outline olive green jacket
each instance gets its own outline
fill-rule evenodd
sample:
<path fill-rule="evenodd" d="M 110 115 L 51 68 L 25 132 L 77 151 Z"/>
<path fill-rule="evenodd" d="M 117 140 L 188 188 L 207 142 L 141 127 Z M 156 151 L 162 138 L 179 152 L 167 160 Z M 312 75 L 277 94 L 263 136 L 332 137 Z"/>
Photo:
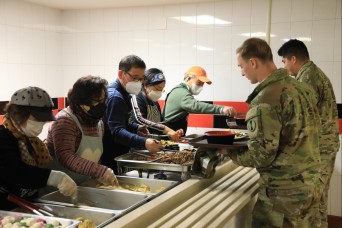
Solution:
<path fill-rule="evenodd" d="M 172 126 L 178 126 L 183 125 L 176 122 L 182 122 L 187 120 L 189 113 L 200 114 L 220 114 L 221 112 L 222 106 L 207 103 L 196 100 L 192 94 L 189 87 L 185 83 L 181 83 L 181 84 L 175 87 L 167 96 L 163 112 L 164 118 L 164 123 L 168 126 L 172 128 Z M 172 130 L 177 130 L 177 128 Z"/>
<path fill-rule="evenodd" d="M 278 69 L 267 77 L 264 81 L 259 84 L 249 96 L 247 101 L 250 105 L 246 118 L 248 132 L 250 139 L 248 143 L 248 149 L 237 152 L 233 152 L 232 158 L 236 164 L 249 167 L 256 167 L 260 175 L 260 183 L 268 188 L 275 189 L 291 189 L 308 185 L 313 186 L 319 183 L 320 167 L 320 161 L 318 133 L 320 130 L 320 123 L 317 109 L 315 104 L 316 100 L 310 88 L 303 83 L 301 83 L 290 77 L 285 69 Z"/>

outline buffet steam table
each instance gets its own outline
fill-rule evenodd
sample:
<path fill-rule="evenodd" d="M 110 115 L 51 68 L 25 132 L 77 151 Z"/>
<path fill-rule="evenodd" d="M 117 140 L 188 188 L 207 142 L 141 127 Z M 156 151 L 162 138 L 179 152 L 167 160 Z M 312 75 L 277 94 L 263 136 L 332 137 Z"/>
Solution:
<path fill-rule="evenodd" d="M 230 159 L 216 167 L 215 175 L 211 178 L 207 179 L 192 178 L 185 181 L 161 195 L 120 218 L 112 223 L 107 227 L 209 227 L 249 227 L 251 219 L 251 211 L 255 201 L 257 192 L 259 175 L 255 169 L 242 167 L 235 165 Z"/>

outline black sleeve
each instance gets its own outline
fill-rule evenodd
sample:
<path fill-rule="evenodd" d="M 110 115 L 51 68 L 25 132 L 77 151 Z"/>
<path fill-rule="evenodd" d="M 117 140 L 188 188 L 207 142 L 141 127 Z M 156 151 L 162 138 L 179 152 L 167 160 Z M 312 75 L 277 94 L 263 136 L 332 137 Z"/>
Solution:
<path fill-rule="evenodd" d="M 0 186 L 9 187 L 25 188 L 29 188 L 33 189 L 45 187 L 49 176 L 51 171 L 50 169 L 41 168 L 29 165 L 23 162 L 21 158 L 18 144 L 18 140 L 5 128 L 2 126 L 0 126 Z"/>

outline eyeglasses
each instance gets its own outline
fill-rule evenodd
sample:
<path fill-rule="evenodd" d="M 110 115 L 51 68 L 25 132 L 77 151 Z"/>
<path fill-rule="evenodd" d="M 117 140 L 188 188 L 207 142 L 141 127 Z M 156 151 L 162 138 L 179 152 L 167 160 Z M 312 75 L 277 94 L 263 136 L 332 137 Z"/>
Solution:
<path fill-rule="evenodd" d="M 139 78 L 141 79 L 135 77 L 128 72 L 125 71 L 125 73 L 129 75 L 134 82 L 142 82 L 143 81 L 145 76 L 143 78 Z"/>

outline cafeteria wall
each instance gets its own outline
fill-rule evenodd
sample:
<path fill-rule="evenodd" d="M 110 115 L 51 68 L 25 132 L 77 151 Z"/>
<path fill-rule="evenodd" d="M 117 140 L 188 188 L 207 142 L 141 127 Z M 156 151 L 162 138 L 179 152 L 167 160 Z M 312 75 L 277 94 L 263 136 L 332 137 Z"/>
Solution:
<path fill-rule="evenodd" d="M 68 90 L 79 77 L 87 74 L 98 75 L 112 81 L 116 78 L 119 60 L 125 55 L 136 54 L 144 59 L 148 67 L 157 67 L 163 70 L 167 78 L 166 92 L 182 81 L 184 72 L 192 65 L 202 65 L 214 83 L 210 86 L 206 86 L 197 98 L 202 101 L 215 102 L 243 102 L 255 86 L 242 76 L 235 60 L 235 50 L 245 39 L 251 36 L 265 38 L 266 28 L 267 0 L 248 0 L 208 1 L 208 3 L 140 7 L 79 10 L 58 10 L 17 0 L 0 0 L 0 101 L 7 101 L 16 89 L 31 85 L 39 86 L 47 90 L 52 97 L 62 99 L 66 96 Z M 278 67 L 282 66 L 281 61 L 276 52 L 283 42 L 290 38 L 298 38 L 304 41 L 308 48 L 312 60 L 326 72 L 333 84 L 338 104 L 342 104 L 341 73 L 341 0 L 294 0 L 290 1 L 272 0 L 271 37 L 270 43 L 274 54 L 274 59 Z M 342 216 L 341 201 L 342 158 L 340 149 L 336 161 L 336 165 L 331 184 L 330 195 L 329 214 Z M 201 131 L 193 126 L 189 131 Z M 166 93 L 161 98 L 165 99 Z"/>

